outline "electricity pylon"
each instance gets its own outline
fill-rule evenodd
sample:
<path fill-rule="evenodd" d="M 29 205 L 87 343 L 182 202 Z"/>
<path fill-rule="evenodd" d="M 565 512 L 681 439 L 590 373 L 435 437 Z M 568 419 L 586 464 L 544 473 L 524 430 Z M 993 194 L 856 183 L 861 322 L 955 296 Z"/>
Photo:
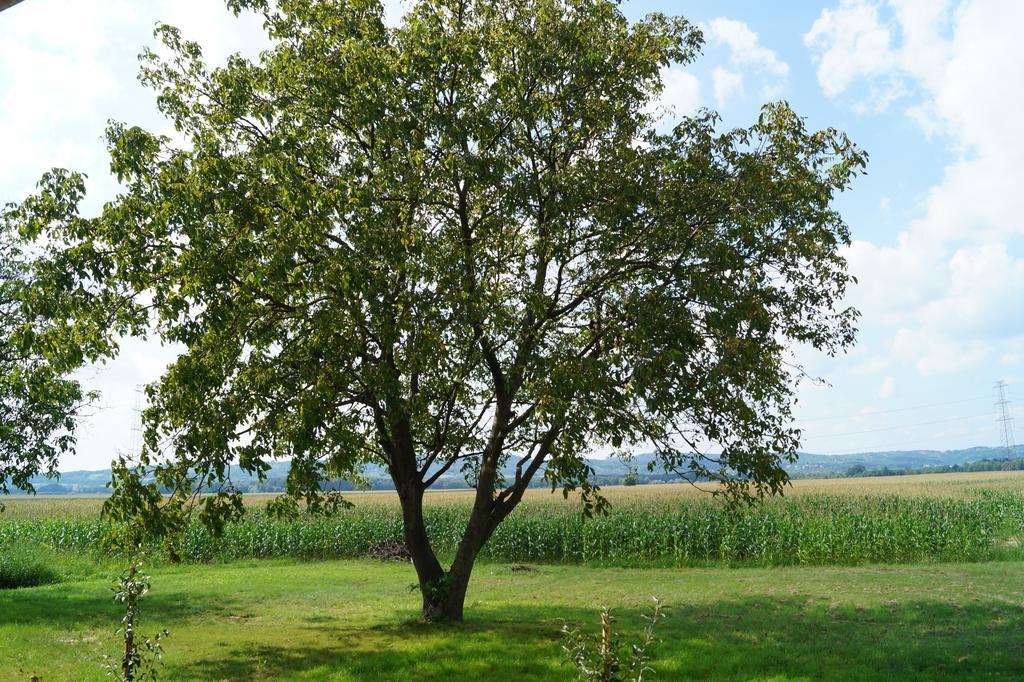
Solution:
<path fill-rule="evenodd" d="M 1014 447 L 1014 441 L 1012 425 L 1013 418 L 1009 414 L 1008 406 L 1010 402 L 1006 396 L 1006 384 L 1003 380 L 999 380 L 995 385 L 997 396 L 997 400 L 995 404 L 999 409 L 999 415 L 996 420 L 1001 426 L 1003 445 L 1007 452 L 1007 456 L 1012 456 Z"/>

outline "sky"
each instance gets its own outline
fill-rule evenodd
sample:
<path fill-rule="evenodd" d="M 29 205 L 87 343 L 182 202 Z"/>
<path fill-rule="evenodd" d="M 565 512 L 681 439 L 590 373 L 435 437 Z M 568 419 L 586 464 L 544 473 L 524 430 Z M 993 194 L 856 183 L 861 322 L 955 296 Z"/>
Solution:
<path fill-rule="evenodd" d="M 836 359 L 797 348 L 798 359 L 818 382 L 802 385 L 796 412 L 805 451 L 827 454 L 900 449 L 949 449 L 1001 443 L 992 385 L 1003 379 L 1024 441 L 1024 148 L 1019 112 L 1024 110 L 1024 43 L 1017 35 L 1024 22 L 1024 2 L 1014 0 L 796 0 L 777 4 L 753 0 L 624 0 L 622 10 L 633 19 L 654 11 L 681 15 L 701 27 L 707 44 L 696 63 L 667 70 L 662 104 L 679 117 L 705 107 L 720 111 L 725 127 L 750 125 L 765 101 L 786 99 L 811 127 L 842 129 L 871 155 L 868 171 L 837 204 L 852 229 L 853 244 L 843 252 L 859 282 L 847 299 L 862 312 L 857 346 Z M 268 45 L 255 16 L 233 17 L 218 0 L 28 0 L 0 14 L 0 203 L 23 200 L 46 169 L 63 166 L 89 174 L 86 212 L 94 212 L 117 193 L 102 138 L 108 119 L 170 134 L 172 126 L 156 111 L 154 94 L 136 83 L 137 57 L 143 46 L 156 47 L 151 31 L 157 20 L 173 24 L 202 45 L 208 62 L 218 64 L 235 51 L 252 58 Z M 176 352 L 153 341 L 128 340 L 116 361 L 82 372 L 82 382 L 103 395 L 80 425 L 78 452 L 61 463 L 61 470 L 102 468 L 137 440 L 138 387 L 157 378 Z M 390 21 L 401 18 L 401 0 L 386 0 Z"/>

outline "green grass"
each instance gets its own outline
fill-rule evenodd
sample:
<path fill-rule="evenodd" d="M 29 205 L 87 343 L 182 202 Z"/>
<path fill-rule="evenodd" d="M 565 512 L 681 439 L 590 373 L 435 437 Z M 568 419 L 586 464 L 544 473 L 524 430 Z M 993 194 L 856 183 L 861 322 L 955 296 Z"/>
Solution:
<path fill-rule="evenodd" d="M 594 633 L 601 605 L 612 606 L 623 639 L 635 640 L 652 594 L 673 607 L 654 650 L 658 680 L 944 679 L 989 676 L 1024 678 L 1024 551 L 1018 541 L 1024 527 L 1024 495 L 1016 478 L 988 490 L 970 486 L 941 481 L 922 488 L 877 488 L 874 495 L 817 487 L 734 516 L 706 501 L 671 493 L 667 486 L 615 490 L 611 516 L 583 522 L 573 504 L 535 494 L 502 526 L 487 547 L 471 582 L 464 625 L 432 626 L 418 622 L 419 594 L 409 589 L 415 578 L 410 565 L 359 560 L 323 561 L 323 557 L 358 556 L 379 540 L 401 536 L 393 499 L 368 494 L 340 518 L 280 523 L 254 513 L 219 540 L 194 527 L 182 545 L 184 557 L 202 563 L 148 566 L 155 590 L 142 602 L 142 633 L 170 629 L 162 680 L 569 680 L 574 675 L 563 661 L 558 632 L 565 620 Z M 111 599 L 109 577 L 119 572 L 124 561 L 100 551 L 104 528 L 95 514 L 96 500 L 24 500 L 0 517 L 0 555 L 45 566 L 63 583 L 0 591 L 0 679 L 103 680 L 102 656 L 118 652 L 115 629 L 122 614 Z M 464 499 L 456 492 L 432 500 L 427 518 L 442 554 L 453 545 L 467 511 Z M 512 573 L 509 562 L 533 563 L 538 572 Z"/>
<path fill-rule="evenodd" d="M 95 554 L 60 551 L 34 543 L 20 543 L 15 546 L 0 547 L 0 590 L 39 586 L 68 581 L 72 582 L 105 577 L 121 571 L 124 564 L 123 560 L 119 558 L 99 556 Z"/>
<path fill-rule="evenodd" d="M 1024 675 L 1024 607 L 1024 563 L 838 568 L 728 569 L 631 569 L 543 566 L 537 573 L 512 573 L 506 564 L 482 564 L 476 571 L 467 603 L 467 623 L 454 626 L 430 626 L 416 622 L 418 596 L 407 588 L 414 578 L 409 565 L 358 561 L 304 563 L 271 561 L 225 565 L 164 567 L 153 570 L 154 590 L 142 604 L 142 632 L 167 627 L 165 680 L 530 680 L 571 679 L 571 670 L 562 663 L 558 631 L 564 619 L 594 631 L 600 605 L 611 605 L 625 638 L 636 636 L 650 594 L 673 606 L 655 649 L 657 680 L 943 679 L 995 675 L 1014 678 Z M 101 655 L 117 651 L 113 630 L 119 615 L 105 581 L 93 578 L 59 585 L 0 592 L 0 679 L 101 680 Z"/>
<path fill-rule="evenodd" d="M 7 589 L 14 589 L 52 584 L 61 581 L 61 575 L 46 557 L 37 555 L 35 552 L 22 550 L 0 553 L 0 590 Z"/>

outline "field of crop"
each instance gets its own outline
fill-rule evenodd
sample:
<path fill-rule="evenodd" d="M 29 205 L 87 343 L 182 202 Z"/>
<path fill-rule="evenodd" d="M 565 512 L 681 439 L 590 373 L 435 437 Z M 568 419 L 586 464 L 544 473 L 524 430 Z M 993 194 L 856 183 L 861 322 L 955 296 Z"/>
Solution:
<path fill-rule="evenodd" d="M 609 489 L 610 513 L 584 520 L 575 501 L 537 489 L 497 530 L 480 557 L 485 560 L 510 562 L 581 563 L 624 566 L 771 565 L 843 565 L 937 561 L 980 561 L 998 558 L 1024 558 L 1017 538 L 1024 526 L 1024 479 L 1017 475 L 988 473 L 873 479 L 859 490 L 850 484 L 864 479 L 796 482 L 791 495 L 733 511 L 689 486 L 667 485 Z M 250 501 L 252 509 L 244 520 L 229 525 L 222 537 L 215 537 L 198 525 L 192 526 L 178 545 L 181 559 L 194 563 L 259 558 L 346 559 L 365 557 L 378 545 L 403 538 L 400 516 L 393 494 L 367 493 L 352 495 L 356 506 L 330 518 L 270 519 L 263 511 L 260 497 Z M 97 514 L 98 498 L 42 498 L 10 500 L 0 524 L 0 547 L 33 544 L 60 551 L 101 552 L 106 526 Z M 464 492 L 434 494 L 426 514 L 427 525 L 440 555 L 453 554 L 468 513 L 469 497 Z"/>
<path fill-rule="evenodd" d="M 795 480 L 786 491 L 785 498 L 792 498 L 810 495 L 898 495 L 902 497 L 924 497 L 957 498 L 974 495 L 980 490 L 1011 490 L 1024 492 L 1024 471 L 982 472 L 881 477 Z M 0 515 L 0 519 L 54 517 L 86 517 L 98 515 L 104 499 L 100 495 L 58 496 L 13 496 L 0 500 L 6 508 Z M 645 503 L 655 501 L 706 500 L 716 486 L 678 483 L 635 486 L 611 486 L 601 489 L 613 506 L 632 502 Z M 398 505 L 397 498 L 393 491 L 356 491 L 345 493 L 345 497 L 357 506 L 372 505 Z M 472 492 L 467 490 L 429 490 L 425 497 L 426 505 L 471 504 Z M 552 505 L 560 508 L 572 503 L 574 499 L 564 500 L 560 491 L 552 492 L 544 487 L 527 490 L 524 502 Z M 246 494 L 247 505 L 261 507 L 275 495 L 269 494 Z"/>
<path fill-rule="evenodd" d="M 607 516 L 584 520 L 575 501 L 539 489 L 501 526 L 483 552 L 467 601 L 467 623 L 456 627 L 425 626 L 416 622 L 418 595 L 407 587 L 415 579 L 409 565 L 365 560 L 375 544 L 402 537 L 396 502 L 391 493 L 354 493 L 355 506 L 335 517 L 277 521 L 263 514 L 264 495 L 249 498 L 250 514 L 217 539 L 195 525 L 180 544 L 184 564 L 172 565 L 153 555 L 154 593 L 144 604 L 143 631 L 168 627 L 166 679 L 475 679 L 572 679 L 562 656 L 558 631 L 563 621 L 596 628 L 597 609 L 604 604 L 616 607 L 623 634 L 633 637 L 641 627 L 640 606 L 654 594 L 674 607 L 655 653 L 659 679 L 941 679 L 974 675 L 1022 676 L 1024 651 L 1017 634 L 1024 623 L 1024 474 L 1011 472 L 795 482 L 788 495 L 734 514 L 690 486 L 662 485 L 606 489 L 613 508 Z M 119 572 L 124 559 L 105 550 L 97 497 L 8 498 L 0 519 L 0 582 L 42 585 L 0 591 L 0 679 L 101 679 L 101 655 L 115 651 L 116 605 L 110 601 L 109 576 Z M 428 524 L 442 555 L 453 551 L 470 498 L 456 490 L 429 496 Z M 512 574 L 509 564 L 528 563 L 534 571 Z"/>
<path fill-rule="evenodd" d="M 480 555 L 485 560 L 509 562 L 582 563 L 624 566 L 771 565 L 840 565 L 934 561 L 976 561 L 1024 556 L 1014 539 L 1024 527 L 1024 494 L 1003 489 L 954 498 L 833 495 L 811 495 L 775 500 L 734 512 L 712 501 L 662 499 L 619 503 L 606 515 L 585 520 L 574 505 L 532 501 L 525 503 L 499 527 Z M 276 520 L 257 509 L 242 520 L 229 525 L 219 538 L 194 523 L 176 546 L 182 560 L 194 563 L 260 558 L 335 559 L 367 557 L 375 546 L 402 539 L 401 516 L 393 505 L 361 505 L 329 518 L 302 518 L 291 521 Z M 97 517 L 16 518 L 0 524 L 0 548 L 36 544 L 64 552 L 101 552 L 107 525 Z M 426 513 L 427 527 L 441 556 L 453 554 L 468 514 L 466 505 L 453 502 L 431 506 Z"/>

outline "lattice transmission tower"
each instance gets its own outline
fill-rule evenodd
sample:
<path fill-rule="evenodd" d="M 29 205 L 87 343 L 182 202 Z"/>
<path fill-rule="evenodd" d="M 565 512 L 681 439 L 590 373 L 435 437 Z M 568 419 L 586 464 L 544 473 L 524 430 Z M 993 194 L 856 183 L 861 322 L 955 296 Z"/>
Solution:
<path fill-rule="evenodd" d="M 999 423 L 1002 437 L 1003 445 L 1007 452 L 1008 456 L 1012 456 L 1012 452 L 1015 446 L 1013 432 L 1013 419 L 1010 415 L 1008 407 L 1011 401 L 1006 396 L 1006 391 L 1007 385 L 1005 381 L 1001 380 L 995 384 L 997 399 L 995 404 L 1000 412 L 997 421 Z"/>

